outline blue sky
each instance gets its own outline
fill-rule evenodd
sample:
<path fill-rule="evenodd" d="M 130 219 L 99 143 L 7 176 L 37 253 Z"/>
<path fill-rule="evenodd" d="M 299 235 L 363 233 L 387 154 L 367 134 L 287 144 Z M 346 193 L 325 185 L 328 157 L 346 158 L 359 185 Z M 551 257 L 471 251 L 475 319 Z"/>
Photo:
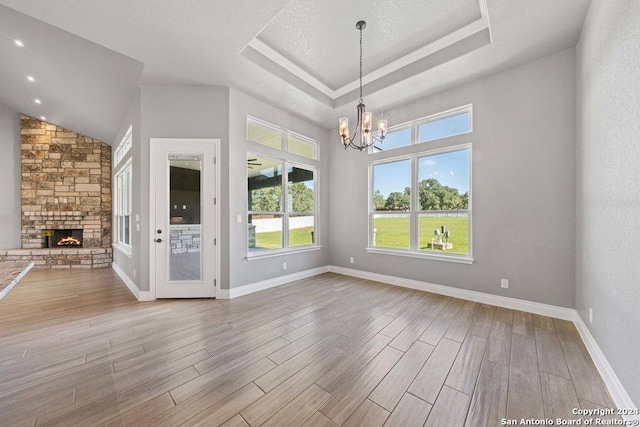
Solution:
<path fill-rule="evenodd" d="M 418 181 L 431 178 L 437 179 L 441 184 L 455 188 L 462 194 L 468 191 L 469 185 L 469 153 L 467 149 L 418 158 Z M 396 162 L 382 164 L 374 167 L 374 191 L 379 189 L 385 198 L 392 192 L 397 191 L 403 192 L 405 187 L 411 187 L 411 163 L 409 159 Z M 418 140 L 423 142 L 463 133 L 470 130 L 470 116 L 468 112 L 425 123 L 418 127 Z M 385 151 L 411 144 L 411 127 L 389 132 L 380 148 Z"/>
<path fill-rule="evenodd" d="M 469 158 L 468 150 L 462 150 L 418 158 L 418 181 L 431 178 L 437 179 L 443 185 L 455 188 L 462 194 L 468 191 L 469 183 L 469 176 L 468 172 Z M 374 167 L 374 191 L 378 188 L 385 198 L 392 192 L 397 191 L 403 192 L 404 188 L 411 185 L 411 167 L 410 160 L 403 160 L 397 162 L 381 164 Z"/>

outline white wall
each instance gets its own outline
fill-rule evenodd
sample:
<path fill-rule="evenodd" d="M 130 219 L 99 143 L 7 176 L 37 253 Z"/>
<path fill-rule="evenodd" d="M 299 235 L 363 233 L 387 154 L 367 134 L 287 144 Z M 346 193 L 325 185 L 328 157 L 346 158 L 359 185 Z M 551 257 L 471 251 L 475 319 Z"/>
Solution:
<path fill-rule="evenodd" d="M 228 211 L 225 207 L 228 189 L 228 168 L 224 160 L 228 155 L 228 104 L 229 89 L 225 87 L 211 86 L 143 86 L 140 92 L 140 123 L 137 136 L 134 123 L 133 154 L 133 175 L 132 214 L 140 214 L 140 233 L 134 233 L 133 261 L 130 269 L 137 268 L 137 277 L 128 276 L 134 280 L 141 291 L 149 291 L 149 260 L 152 238 L 149 227 L 152 220 L 149 210 L 150 168 L 150 138 L 204 138 L 221 139 L 221 181 L 222 195 L 221 224 L 228 224 Z M 221 276 L 222 283 L 228 283 L 228 229 L 223 226 L 219 237 L 222 267 Z M 121 138 L 129 123 L 124 122 L 119 137 Z M 139 239 L 138 245 L 135 239 Z"/>
<path fill-rule="evenodd" d="M 329 151 L 327 144 L 329 132 L 231 88 L 230 93 L 230 102 L 229 155 L 228 159 L 229 169 L 229 221 L 221 223 L 230 230 L 230 284 L 232 288 L 327 265 L 330 239 L 329 232 L 329 170 L 328 163 Z M 247 252 L 247 176 L 246 158 L 249 144 L 246 140 L 246 119 L 248 114 L 252 116 L 311 138 L 319 142 L 320 159 L 319 180 L 318 186 L 320 193 L 320 223 L 316 235 L 323 248 L 318 251 L 306 252 L 250 261 L 246 260 Z M 243 219 L 241 224 L 235 222 L 236 215 L 240 215 Z M 289 268 L 283 272 L 282 262 L 287 262 Z M 226 281 L 221 287 L 226 289 Z"/>
<path fill-rule="evenodd" d="M 640 370 L 637 365 L 640 351 L 640 228 L 640 106 L 640 2 L 634 0 L 592 1 L 577 49 L 578 82 L 577 87 L 578 108 L 577 117 L 577 207 L 576 308 L 635 404 L 640 406 Z M 593 324 L 589 323 L 588 309 L 593 308 Z"/>
<path fill-rule="evenodd" d="M 21 167 L 20 144 L 20 114 L 0 104 L 0 180 L 3 184 L 0 210 L 0 249 L 21 248 Z"/>
<path fill-rule="evenodd" d="M 397 107 L 384 112 L 390 124 L 401 123 L 460 106 L 472 103 L 474 116 L 472 184 L 473 210 L 473 255 L 476 261 L 471 265 L 367 253 L 368 232 L 367 215 L 367 154 L 343 149 L 339 144 L 336 130 L 331 135 L 330 171 L 331 264 L 351 268 L 572 308 L 575 296 L 575 49 L 570 49 L 431 97 Z M 510 289 L 500 289 L 500 278 L 510 278 Z M 351 256 L 355 257 L 355 264 L 348 264 Z"/>

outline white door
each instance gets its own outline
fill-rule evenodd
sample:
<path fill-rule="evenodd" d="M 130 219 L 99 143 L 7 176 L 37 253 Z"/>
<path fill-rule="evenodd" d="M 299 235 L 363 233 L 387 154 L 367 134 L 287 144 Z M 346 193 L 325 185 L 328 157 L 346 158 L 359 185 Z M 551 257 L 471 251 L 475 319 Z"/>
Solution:
<path fill-rule="evenodd" d="M 215 203 L 216 199 L 217 177 L 215 157 L 219 140 L 190 139 L 159 139 L 153 138 L 151 142 L 152 163 L 151 167 L 152 175 L 152 218 L 156 218 L 152 232 L 152 278 L 155 282 L 156 298 L 195 298 L 216 296 L 216 274 L 217 260 L 216 235 L 217 213 Z"/>

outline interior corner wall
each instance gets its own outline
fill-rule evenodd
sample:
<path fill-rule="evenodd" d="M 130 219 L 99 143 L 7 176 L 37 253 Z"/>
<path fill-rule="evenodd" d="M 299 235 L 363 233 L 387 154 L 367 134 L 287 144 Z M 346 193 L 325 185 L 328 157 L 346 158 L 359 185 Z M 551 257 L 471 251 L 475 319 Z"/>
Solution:
<path fill-rule="evenodd" d="M 637 362 L 640 351 L 640 316 L 638 306 L 640 299 L 640 176 L 640 70 L 638 62 L 640 55 L 640 3 L 635 0 L 622 0 L 613 2 L 592 2 L 583 29 L 577 48 L 577 193 L 576 308 L 634 403 L 640 406 L 640 370 Z M 589 308 L 593 309 L 593 323 L 589 322 Z"/>
<path fill-rule="evenodd" d="M 112 144 L 112 159 L 115 158 L 114 153 L 130 126 L 132 127 L 132 146 L 121 162 L 112 168 L 112 183 L 115 184 L 115 175 L 130 158 L 132 162 L 132 214 L 133 212 L 131 235 L 131 254 L 129 255 L 121 251 L 117 246 L 113 246 L 113 264 L 125 273 L 129 279 L 140 289 L 140 272 L 146 268 L 142 268 L 141 261 L 141 244 L 140 231 L 144 225 L 136 219 L 135 214 L 139 214 L 141 210 L 141 186 L 136 184 L 149 179 L 141 175 L 140 167 L 141 161 L 141 141 L 140 137 L 141 127 L 141 92 L 138 90 L 131 104 L 128 112 Z M 111 217 L 115 219 L 115 210 Z M 115 209 L 115 203 L 111 204 Z M 111 194 L 115 196 L 115 191 Z"/>
<path fill-rule="evenodd" d="M 223 222 L 222 228 L 230 229 L 230 282 L 223 282 L 222 288 L 233 288 L 311 269 L 326 266 L 329 260 L 330 235 L 329 230 L 329 148 L 327 144 L 329 132 L 321 128 L 234 89 L 230 89 L 230 102 L 229 155 L 228 159 L 229 171 L 229 184 L 226 188 L 229 192 L 229 217 L 227 222 Z M 320 193 L 318 238 L 322 250 L 282 255 L 276 257 L 247 261 L 247 157 L 246 125 L 247 114 L 257 118 L 308 137 L 318 141 L 320 163 L 318 188 Z M 283 271 L 282 262 L 288 262 L 288 269 Z M 241 215 L 242 223 L 236 223 L 236 215 Z"/>
<path fill-rule="evenodd" d="M 433 96 L 399 106 L 383 112 L 390 124 L 403 123 L 463 105 L 473 104 L 472 165 L 473 251 L 474 263 L 470 265 L 433 260 L 367 253 L 368 235 L 368 154 L 341 148 L 337 141 L 331 144 L 330 171 L 330 221 L 331 238 L 330 261 L 333 265 L 564 307 L 575 307 L 575 49 L 570 49 Z M 510 279 L 510 289 L 500 288 L 500 278 Z M 355 264 L 349 264 L 349 257 L 355 257 Z"/>
<path fill-rule="evenodd" d="M 221 155 L 220 168 L 220 187 L 223 193 L 218 202 L 221 206 L 220 213 L 221 229 L 219 239 L 221 262 L 220 276 L 222 283 L 228 283 L 229 279 L 228 257 L 229 237 L 228 229 L 224 225 L 229 223 L 228 198 L 224 189 L 229 186 L 229 171 L 225 160 L 228 156 L 229 132 L 229 88 L 217 86 L 143 86 L 141 90 L 140 105 L 141 118 L 139 142 L 134 154 L 140 160 L 134 168 L 134 181 L 132 215 L 140 214 L 139 247 L 136 251 L 140 268 L 138 286 L 141 291 L 149 291 L 149 267 L 152 238 L 150 228 L 153 222 L 150 212 L 150 138 L 204 138 L 219 139 Z"/>
<path fill-rule="evenodd" d="M 0 203 L 0 240 L 0 249 L 21 248 L 21 171 L 20 148 L 20 114 L 7 107 L 0 105 L 0 180 L 3 184 L 2 195 L 2 203 Z"/>

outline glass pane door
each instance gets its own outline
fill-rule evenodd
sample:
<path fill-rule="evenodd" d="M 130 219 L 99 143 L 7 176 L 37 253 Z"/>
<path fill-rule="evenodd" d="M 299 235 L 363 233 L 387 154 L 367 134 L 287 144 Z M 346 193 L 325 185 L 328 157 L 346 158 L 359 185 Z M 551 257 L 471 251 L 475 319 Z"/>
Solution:
<path fill-rule="evenodd" d="M 202 226 L 201 219 L 202 209 L 201 178 L 203 162 L 202 155 L 195 155 L 183 156 L 169 155 L 169 206 L 168 213 L 169 245 L 167 245 L 169 263 L 169 281 L 197 281 L 202 280 Z"/>

